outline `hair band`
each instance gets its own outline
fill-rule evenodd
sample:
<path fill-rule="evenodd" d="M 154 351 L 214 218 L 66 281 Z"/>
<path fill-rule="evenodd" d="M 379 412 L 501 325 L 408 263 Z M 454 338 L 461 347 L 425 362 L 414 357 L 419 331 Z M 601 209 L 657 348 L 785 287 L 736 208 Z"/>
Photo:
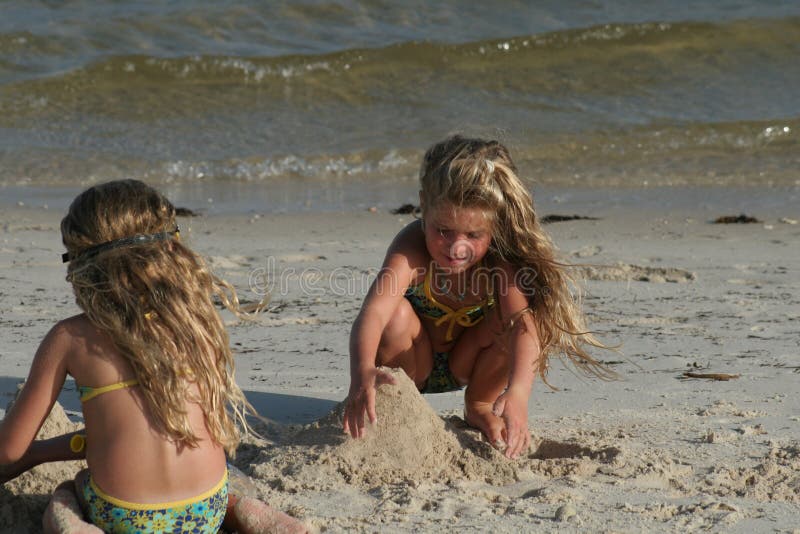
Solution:
<path fill-rule="evenodd" d="M 103 252 L 121 247 L 141 245 L 161 241 L 166 241 L 174 236 L 179 237 L 179 229 L 177 225 L 174 230 L 151 234 L 142 234 L 110 241 L 90 247 L 74 255 L 72 255 L 68 252 L 62 254 L 62 262 L 67 263 L 78 258 L 82 258 L 86 259 L 97 255 Z"/>

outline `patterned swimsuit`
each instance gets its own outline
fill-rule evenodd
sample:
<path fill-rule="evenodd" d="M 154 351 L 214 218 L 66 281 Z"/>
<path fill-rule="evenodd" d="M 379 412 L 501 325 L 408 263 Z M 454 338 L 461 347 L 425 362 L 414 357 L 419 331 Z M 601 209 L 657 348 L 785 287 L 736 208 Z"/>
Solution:
<path fill-rule="evenodd" d="M 408 287 L 405 297 L 418 315 L 429 318 L 434 319 L 434 325 L 439 326 L 448 322 L 445 341 L 449 342 L 453 340 L 453 331 L 456 324 L 466 328 L 476 325 L 485 317 L 489 310 L 495 306 L 495 298 L 490 294 L 485 300 L 478 304 L 455 309 L 438 302 L 433 295 L 431 289 L 432 276 L 434 271 L 432 263 L 422 283 Z M 433 368 L 421 392 L 426 393 L 438 393 L 458 390 L 464 387 L 458 384 L 449 367 L 449 352 L 434 352 Z"/>

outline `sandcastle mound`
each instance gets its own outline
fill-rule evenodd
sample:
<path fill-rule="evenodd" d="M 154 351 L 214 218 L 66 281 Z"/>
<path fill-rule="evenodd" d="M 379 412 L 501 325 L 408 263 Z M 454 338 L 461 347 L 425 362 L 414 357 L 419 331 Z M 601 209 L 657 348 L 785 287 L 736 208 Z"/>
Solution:
<path fill-rule="evenodd" d="M 444 422 L 417 391 L 412 381 L 402 372 L 396 372 L 397 386 L 385 385 L 379 388 L 376 403 L 376 409 L 379 416 L 379 423 L 368 428 L 366 435 L 361 439 L 347 439 L 334 451 L 336 458 L 354 472 L 368 471 L 388 474 L 392 478 L 417 476 L 423 474 L 431 476 L 439 476 L 458 468 L 463 451 L 454 433 L 446 429 Z M 338 419 L 335 423 L 340 426 Z"/>
<path fill-rule="evenodd" d="M 463 432 L 437 415 L 418 391 L 412 381 L 402 371 L 385 369 L 395 377 L 397 384 L 378 386 L 376 398 L 378 425 L 368 426 L 365 438 L 353 439 L 343 433 L 342 426 L 343 405 L 339 405 L 328 415 L 316 423 L 305 426 L 287 439 L 285 444 L 265 448 L 248 467 L 253 476 L 266 481 L 281 491 L 293 491 L 295 485 L 309 489 L 326 489 L 344 482 L 364 487 L 401 482 L 418 482 L 432 480 L 448 483 L 461 479 L 481 479 L 499 484 L 511 482 L 517 479 L 517 467 L 482 441 L 477 431 Z"/>
<path fill-rule="evenodd" d="M 44 464 L 36 467 L 0 487 L 0 532 L 37 532 L 41 530 L 43 512 L 55 487 L 61 482 L 73 479 L 76 473 L 86 465 L 84 461 Z M 71 422 L 60 404 L 56 402 L 35 439 L 46 439 L 77 430 L 82 426 Z M 10 409 L 14 402 L 13 399 L 8 405 L 6 412 Z"/>

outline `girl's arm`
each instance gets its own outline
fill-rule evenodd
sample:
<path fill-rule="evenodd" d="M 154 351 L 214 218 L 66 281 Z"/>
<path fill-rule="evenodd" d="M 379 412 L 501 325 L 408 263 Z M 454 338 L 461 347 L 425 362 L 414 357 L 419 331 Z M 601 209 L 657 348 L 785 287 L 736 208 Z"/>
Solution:
<path fill-rule="evenodd" d="M 85 450 L 84 441 L 85 429 L 44 440 L 37 440 L 33 442 L 23 456 L 15 462 L 8 464 L 0 465 L 0 483 L 7 482 L 38 465 L 49 462 L 60 461 L 80 460 L 85 458 Z"/>
<path fill-rule="evenodd" d="M 493 408 L 495 415 L 503 418 L 506 426 L 506 457 L 513 458 L 525 451 L 530 443 L 530 435 L 528 431 L 528 403 L 541 351 L 537 329 L 529 308 L 528 296 L 516 285 L 515 271 L 509 266 L 503 266 L 505 278 L 499 292 L 499 304 L 502 316 L 507 321 L 503 326 L 510 329 L 508 341 L 512 356 L 511 370 L 507 389 L 497 400 Z"/>
<path fill-rule="evenodd" d="M 0 423 L 0 468 L 3 472 L 12 464 L 38 459 L 37 454 L 51 450 L 46 447 L 44 451 L 38 446 L 31 451 L 32 457 L 25 459 L 36 435 L 50 412 L 66 379 L 67 371 L 67 357 L 72 339 L 65 322 L 60 322 L 48 333 L 37 350 L 27 379 L 19 395 Z"/>
<path fill-rule="evenodd" d="M 355 437 L 364 436 L 364 411 L 373 425 L 377 419 L 375 411 L 375 387 L 383 383 L 393 383 L 394 379 L 389 374 L 378 371 L 376 367 L 376 355 L 383 331 L 397 308 L 415 274 L 416 266 L 425 263 L 425 258 L 419 247 L 424 248 L 424 239 L 418 227 L 418 223 L 411 223 L 395 238 L 388 251 L 384 263 L 375 280 L 370 288 L 351 330 L 350 341 L 350 362 L 351 384 L 345 407 L 344 422 L 344 431 Z"/>

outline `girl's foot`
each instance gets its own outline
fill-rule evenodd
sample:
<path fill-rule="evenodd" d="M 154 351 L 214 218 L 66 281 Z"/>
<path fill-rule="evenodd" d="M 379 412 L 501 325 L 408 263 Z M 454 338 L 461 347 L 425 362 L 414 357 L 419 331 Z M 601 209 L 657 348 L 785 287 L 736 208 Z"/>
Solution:
<path fill-rule="evenodd" d="M 298 520 L 286 514 L 271 507 L 260 500 L 250 497 L 242 497 L 236 501 L 233 511 L 237 527 L 236 531 L 245 534 L 255 534 L 269 532 L 285 534 L 304 534 L 310 532 L 307 526 Z"/>
<path fill-rule="evenodd" d="M 102 530 L 95 526 L 84 521 L 74 489 L 73 481 L 68 481 L 59 485 L 54 491 L 43 516 L 43 531 L 47 534 L 102 534 Z"/>
<path fill-rule="evenodd" d="M 491 445 L 502 452 L 506 448 L 506 443 L 504 438 L 505 426 L 504 421 L 493 413 L 492 409 L 493 407 L 492 403 L 476 402 L 475 401 L 465 403 L 465 419 L 468 424 L 480 430 Z"/>

